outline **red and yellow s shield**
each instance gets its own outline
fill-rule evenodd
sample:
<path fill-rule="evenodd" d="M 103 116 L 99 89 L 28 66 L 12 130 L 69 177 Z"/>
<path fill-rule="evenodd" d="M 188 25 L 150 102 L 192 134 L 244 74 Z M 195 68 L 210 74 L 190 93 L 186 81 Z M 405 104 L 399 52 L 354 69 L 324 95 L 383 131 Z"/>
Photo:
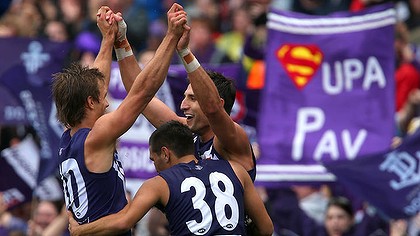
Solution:
<path fill-rule="evenodd" d="M 323 59 L 323 55 L 320 49 L 315 45 L 300 45 L 286 44 L 277 49 L 276 55 L 279 60 L 283 66 L 290 78 L 298 89 L 303 89 L 312 78 L 318 69 Z"/>

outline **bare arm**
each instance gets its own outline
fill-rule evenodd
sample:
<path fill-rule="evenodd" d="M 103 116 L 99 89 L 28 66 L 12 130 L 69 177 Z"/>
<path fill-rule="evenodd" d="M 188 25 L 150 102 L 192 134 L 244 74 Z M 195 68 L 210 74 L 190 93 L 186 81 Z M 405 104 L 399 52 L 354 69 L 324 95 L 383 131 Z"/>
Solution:
<path fill-rule="evenodd" d="M 249 175 L 241 165 L 233 161 L 230 161 L 233 169 L 238 177 L 241 181 L 244 189 L 244 199 L 245 211 L 253 222 L 254 222 L 256 227 L 258 231 L 258 235 L 264 235 L 269 236 L 273 234 L 274 228 L 272 221 L 266 210 L 265 206 L 258 193 Z"/>
<path fill-rule="evenodd" d="M 109 215 L 87 224 L 80 225 L 70 216 L 70 226 L 69 228 L 72 235 L 109 235 L 126 232 L 130 229 L 156 204 L 163 201 L 169 197 L 169 189 L 165 181 L 161 177 L 157 176 L 144 182 L 135 195 L 131 203 L 127 204 L 121 211 L 115 214 Z"/>
<path fill-rule="evenodd" d="M 102 6 L 98 11 L 97 16 L 97 24 L 102 34 L 102 38 L 100 50 L 93 64 L 93 67 L 97 68 L 103 73 L 105 77 L 106 87 L 108 87 L 110 79 L 110 72 L 112 60 L 112 46 L 114 41 L 117 28 L 115 24 L 108 24 L 106 20 L 106 11 L 110 9 L 106 6 Z"/>
<path fill-rule="evenodd" d="M 216 149 L 219 147 L 218 151 L 223 149 L 222 153 L 226 153 L 230 156 L 242 157 L 239 159 L 243 162 L 243 158 L 251 157 L 250 143 L 246 134 L 242 127 L 232 120 L 228 113 L 225 110 L 217 89 L 215 85 L 204 69 L 200 66 L 198 69 L 188 74 L 190 82 L 196 98 L 202 110 L 208 119 L 211 127 L 216 137 L 214 142 Z M 251 162 L 250 164 L 253 165 L 252 159 L 248 158 Z"/>
<path fill-rule="evenodd" d="M 246 132 L 242 127 L 232 120 L 228 113 L 225 110 L 223 106 L 224 104 L 214 83 L 202 66 L 198 66 L 198 68 L 188 73 L 188 75 L 192 89 L 201 109 L 206 116 L 215 135 L 214 144 L 215 148 L 221 155 L 230 160 L 238 161 L 238 163 L 242 163 L 246 170 L 254 169 L 254 164 L 250 144 Z M 185 65 L 188 60 L 196 60 L 191 52 L 184 50 L 187 48 L 189 40 L 189 33 L 184 33 L 177 46 L 178 54 L 181 55 Z"/>
<path fill-rule="evenodd" d="M 92 128 L 85 142 L 85 164 L 89 170 L 98 173 L 107 171 L 112 165 L 113 153 L 115 149 L 115 140 L 117 139 L 116 134 L 110 135 L 106 135 L 102 129 L 107 127 L 105 122 L 101 122 L 101 119 L 98 119 Z M 93 66 L 99 69 L 103 74 L 105 78 L 105 87 L 108 88 L 110 77 L 110 71 L 112 60 L 112 49 L 115 36 L 117 29 L 115 22 L 112 20 L 110 25 L 106 20 L 107 12 L 109 11 L 109 7 L 103 6 L 98 10 L 97 17 L 97 25 L 101 32 L 102 36 L 102 41 L 100 50 L 94 62 Z M 100 106 L 100 104 L 95 102 L 92 106 Z M 98 99 L 106 99 L 102 97 Z"/>
<path fill-rule="evenodd" d="M 117 136 L 119 136 L 129 128 L 137 117 L 144 109 L 162 84 L 166 76 L 175 47 L 183 31 L 183 26 L 186 22 L 186 14 L 178 4 L 174 4 L 168 12 L 168 31 L 162 42 L 158 48 L 154 56 L 141 73 L 138 74 L 127 95 L 127 96 L 111 117 L 114 118 L 115 125 L 124 121 L 124 116 L 129 120 L 129 124 L 124 131 Z"/>
<path fill-rule="evenodd" d="M 154 97 L 149 103 L 144 110 L 143 114 L 153 126 L 158 127 L 163 124 L 171 120 L 177 120 L 181 122 L 186 123 L 186 119 L 182 117 L 178 117 L 178 115 L 173 111 L 164 103 L 160 100 L 158 98 Z M 118 60 L 120 71 L 125 90 L 129 92 L 135 80 L 142 71 L 134 55 L 131 55 Z M 114 44 L 114 47 L 117 51 L 119 48 L 123 48 L 127 51 L 132 49 L 126 37 L 122 37 L 124 38 L 120 41 L 117 40 Z M 162 81 L 166 78 L 167 72 L 161 76 L 163 76 Z"/>
<path fill-rule="evenodd" d="M 115 111 L 111 112 L 100 117 L 95 123 L 89 135 L 86 143 L 97 150 L 101 150 L 104 153 L 96 152 L 97 157 L 93 157 L 96 163 L 100 158 L 100 156 L 108 156 L 112 158 L 109 154 L 113 152 L 115 140 L 128 130 L 152 98 L 162 84 L 169 67 L 170 61 L 175 49 L 177 43 L 182 34 L 183 26 L 186 21 L 186 14 L 178 4 L 174 4 L 167 13 L 169 26 L 168 31 L 165 37 L 157 50 L 155 55 L 151 61 L 137 77 L 126 97 Z M 101 162 L 95 164 L 103 165 L 99 169 L 103 171 L 109 169 L 109 165 Z"/>
<path fill-rule="evenodd" d="M 123 57 L 122 59 L 118 59 L 118 62 L 122 79 L 123 84 L 127 92 L 130 91 L 131 88 L 134 82 L 137 77 L 141 72 L 142 71 L 137 61 L 136 57 L 132 54 L 129 56 Z M 126 51 L 128 50 L 132 50 L 127 38 L 124 37 L 123 41 L 116 41 L 114 44 L 115 51 L 122 49 Z"/>
<path fill-rule="evenodd" d="M 156 97 L 154 97 L 149 103 L 143 112 L 143 114 L 146 118 L 153 126 L 157 128 L 161 126 L 163 124 L 168 122 L 172 120 L 175 120 L 180 122 L 184 124 L 186 124 L 186 119 L 187 118 L 178 116 L 175 112 L 170 109 L 167 105 Z"/>

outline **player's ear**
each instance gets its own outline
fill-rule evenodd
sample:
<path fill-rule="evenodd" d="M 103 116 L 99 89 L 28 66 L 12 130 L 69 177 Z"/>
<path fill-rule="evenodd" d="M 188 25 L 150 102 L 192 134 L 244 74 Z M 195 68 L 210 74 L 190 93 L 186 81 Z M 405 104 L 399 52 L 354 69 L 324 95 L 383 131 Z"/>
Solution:
<path fill-rule="evenodd" d="M 94 107 L 94 100 L 92 96 L 88 96 L 88 98 L 86 100 L 86 105 L 85 103 L 86 108 L 88 108 L 93 109 Z"/>
<path fill-rule="evenodd" d="M 165 146 L 162 146 L 161 149 L 161 154 L 162 154 L 165 161 L 168 162 L 169 162 L 170 158 L 170 153 L 169 149 Z"/>

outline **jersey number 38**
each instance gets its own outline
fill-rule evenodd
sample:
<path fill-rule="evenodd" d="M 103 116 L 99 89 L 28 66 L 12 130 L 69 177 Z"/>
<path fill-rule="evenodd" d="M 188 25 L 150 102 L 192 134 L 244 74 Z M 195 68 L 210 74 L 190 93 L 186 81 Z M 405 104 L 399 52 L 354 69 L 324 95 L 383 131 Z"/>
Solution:
<path fill-rule="evenodd" d="M 222 227 L 226 230 L 231 231 L 235 229 L 239 220 L 239 209 L 238 204 L 234 196 L 234 186 L 232 182 L 225 174 L 218 172 L 212 172 L 209 176 L 209 180 L 212 191 L 216 199 L 214 208 L 216 219 L 220 225 Z M 191 220 L 185 223 L 189 230 L 196 235 L 204 235 L 210 230 L 213 220 L 210 206 L 204 201 L 206 190 L 204 183 L 199 179 L 195 177 L 189 177 L 184 180 L 181 185 L 181 193 L 188 192 L 194 187 L 196 194 L 192 199 L 193 208 L 199 210 L 202 216 L 202 221 L 198 222 L 195 220 Z M 231 217 L 228 218 L 225 210 L 227 205 L 231 211 Z M 219 186 L 219 180 L 224 184 L 224 191 Z"/>

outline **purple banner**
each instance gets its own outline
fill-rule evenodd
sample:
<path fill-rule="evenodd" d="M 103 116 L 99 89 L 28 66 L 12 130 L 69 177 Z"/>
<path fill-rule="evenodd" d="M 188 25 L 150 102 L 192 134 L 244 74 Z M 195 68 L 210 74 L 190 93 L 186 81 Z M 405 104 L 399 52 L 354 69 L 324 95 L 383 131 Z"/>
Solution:
<path fill-rule="evenodd" d="M 395 16 L 395 11 L 391 5 L 380 5 L 357 13 L 341 12 L 326 16 L 313 16 L 272 10 L 268 15 L 268 39 L 266 61 L 266 81 L 262 93 L 258 131 L 258 136 L 262 154 L 258 166 L 257 182 L 318 181 L 332 181 L 336 178 L 326 171 L 324 167 L 317 163 L 340 160 L 354 160 L 363 155 L 381 152 L 388 148 L 395 130 L 394 125 L 394 51 L 393 47 Z"/>
<path fill-rule="evenodd" d="M 420 154 L 419 150 L 420 136 L 420 129 L 414 134 L 406 138 L 403 142 L 397 149 L 383 153 L 364 157 L 351 161 L 346 160 L 325 164 L 325 167 L 334 174 L 341 183 L 353 192 L 357 192 L 362 197 L 380 210 L 389 217 L 395 219 L 408 218 L 420 211 Z"/>
<path fill-rule="evenodd" d="M 1 170 L 0 175 L 0 192 L 3 192 L 7 208 L 12 208 L 22 203 L 28 202 L 32 200 L 32 194 L 37 184 L 36 179 L 37 179 L 39 164 L 39 149 L 30 135 L 13 147 L 7 148 L 2 151 L 0 157 L 0 166 Z"/>
<path fill-rule="evenodd" d="M 58 141 L 63 129 L 57 121 L 55 115 L 55 106 L 52 101 L 50 87 L 52 74 L 61 71 L 67 56 L 70 49 L 70 45 L 66 43 L 54 43 L 49 41 L 38 39 L 14 38 L 5 38 L 0 40 L 0 50 L 4 56 L 0 58 L 0 90 L 2 93 L 2 98 L 0 101 L 0 107 L 3 111 L 0 115 L 0 124 L 30 124 L 35 130 L 40 139 L 40 168 L 37 178 L 39 182 L 53 173 L 56 169 L 56 160 L 55 155 L 58 145 Z"/>

